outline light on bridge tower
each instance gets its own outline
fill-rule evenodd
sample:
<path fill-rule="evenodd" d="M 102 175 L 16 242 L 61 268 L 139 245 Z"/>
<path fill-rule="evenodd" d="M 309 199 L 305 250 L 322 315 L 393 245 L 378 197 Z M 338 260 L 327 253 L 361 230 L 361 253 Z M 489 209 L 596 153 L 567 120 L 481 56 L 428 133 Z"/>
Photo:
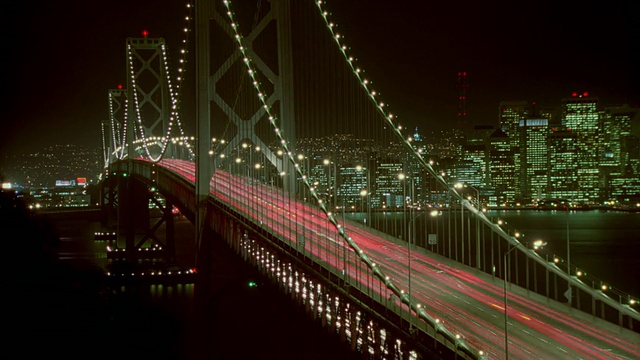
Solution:
<path fill-rule="evenodd" d="M 105 119 L 102 134 L 103 138 L 102 145 L 103 143 L 104 167 L 106 169 L 110 163 L 116 159 L 123 159 L 125 152 L 126 142 L 125 138 L 127 129 L 126 123 L 127 113 L 127 93 L 122 84 L 119 84 L 116 89 L 110 89 L 108 94 L 109 104 L 109 118 Z"/>
<path fill-rule="evenodd" d="M 180 127 L 178 114 L 175 109 L 177 105 L 177 100 L 170 77 L 167 50 L 164 38 L 148 38 L 148 31 L 144 30 L 141 37 L 134 38 L 130 37 L 126 39 L 127 59 L 127 83 L 126 88 L 128 93 L 127 132 L 126 140 L 128 157 L 132 158 L 140 156 L 147 157 L 153 161 L 157 161 L 162 157 L 172 157 L 171 149 L 167 149 L 172 128 Z M 140 137 L 141 146 L 135 147 L 134 142 L 136 136 Z"/>

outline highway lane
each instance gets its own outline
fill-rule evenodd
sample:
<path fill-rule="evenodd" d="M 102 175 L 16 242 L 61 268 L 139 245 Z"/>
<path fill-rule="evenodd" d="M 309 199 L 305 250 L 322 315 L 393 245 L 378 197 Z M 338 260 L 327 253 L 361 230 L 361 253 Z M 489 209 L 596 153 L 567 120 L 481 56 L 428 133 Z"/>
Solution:
<path fill-rule="evenodd" d="M 452 262 L 423 250 L 411 252 L 411 295 L 435 318 L 439 318 L 450 331 L 461 334 L 472 347 L 487 352 L 491 358 L 504 358 L 504 300 L 501 280 L 497 282 L 472 270 L 465 271 L 452 266 Z M 351 278 L 371 287 L 370 293 L 385 299 L 389 293 L 383 290 L 381 295 L 379 280 L 364 279 L 363 272 L 364 265 L 338 235 L 336 230 L 321 210 L 290 199 L 281 190 L 221 171 L 217 170 L 211 182 L 213 195 L 277 234 L 294 246 L 303 247 L 299 240 L 304 239 L 304 253 L 315 259 L 321 259 L 335 269 L 343 269 Z M 509 292 L 509 349 L 511 358 L 564 359 L 640 359 L 638 334 L 632 334 L 629 339 L 617 333 L 520 295 Z M 408 291 L 408 252 L 405 243 L 397 243 L 394 238 L 375 235 L 355 223 L 347 222 L 341 224 L 359 247 L 382 268 L 401 289 Z M 172 169 L 191 181 L 195 180 L 193 163 L 174 160 L 163 160 L 162 165 Z M 396 306 L 406 308 L 395 298 Z"/>

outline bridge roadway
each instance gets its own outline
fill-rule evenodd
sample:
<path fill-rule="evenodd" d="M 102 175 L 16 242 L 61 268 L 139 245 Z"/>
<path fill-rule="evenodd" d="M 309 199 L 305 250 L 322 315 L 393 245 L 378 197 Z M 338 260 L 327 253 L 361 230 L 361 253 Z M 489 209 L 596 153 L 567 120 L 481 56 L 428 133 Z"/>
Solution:
<path fill-rule="evenodd" d="M 353 281 L 359 281 L 374 299 L 391 302 L 391 306 L 406 312 L 406 305 L 402 305 L 377 279 L 372 279 L 363 272 L 363 264 L 344 243 L 322 211 L 307 204 L 290 199 L 279 189 L 217 170 L 211 181 L 211 194 L 256 222 L 261 224 L 305 253 L 330 267 L 340 270 Z M 504 293 L 502 280 L 466 267 L 456 266 L 454 262 L 416 247 L 411 253 L 411 296 L 453 333 L 460 334 L 471 347 L 486 352 L 490 358 L 504 358 Z M 595 318 L 590 315 L 534 294 L 527 296 L 525 291 L 514 286 L 509 297 L 509 358 L 536 359 L 640 359 L 640 335 Z M 408 289 L 408 250 L 405 244 L 378 232 L 347 221 L 345 230 L 367 255 L 402 289 Z M 193 182 L 195 179 L 195 168 L 192 162 L 171 159 L 163 160 L 158 164 Z M 413 321 L 422 321 L 415 317 Z"/>

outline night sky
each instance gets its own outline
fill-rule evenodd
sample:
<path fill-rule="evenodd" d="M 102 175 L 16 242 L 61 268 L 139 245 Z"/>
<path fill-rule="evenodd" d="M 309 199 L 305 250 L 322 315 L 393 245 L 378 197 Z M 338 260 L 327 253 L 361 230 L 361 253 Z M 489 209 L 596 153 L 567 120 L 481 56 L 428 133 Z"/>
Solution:
<path fill-rule="evenodd" d="M 626 103 L 640 105 L 640 22 L 638 18 L 640 7 L 637 2 L 548 1 L 492 2 L 464 1 L 378 1 L 335 0 L 327 2 L 339 30 L 384 99 L 402 119 L 411 124 L 440 129 L 451 128 L 455 121 L 457 101 L 457 71 L 467 71 L 469 88 L 467 109 L 470 123 L 497 123 L 497 109 L 500 101 L 522 99 L 555 106 L 573 91 L 587 91 L 606 104 Z M 43 145 L 71 143 L 98 147 L 100 139 L 100 122 L 108 116 L 108 91 L 125 81 L 125 42 L 127 37 L 139 37 L 143 29 L 150 30 L 150 37 L 165 37 L 170 51 L 177 51 L 187 10 L 184 1 L 40 1 L 3 2 L 3 45 L 6 93 L 4 97 L 8 110 L 2 120 L 0 152 L 31 150 Z"/>

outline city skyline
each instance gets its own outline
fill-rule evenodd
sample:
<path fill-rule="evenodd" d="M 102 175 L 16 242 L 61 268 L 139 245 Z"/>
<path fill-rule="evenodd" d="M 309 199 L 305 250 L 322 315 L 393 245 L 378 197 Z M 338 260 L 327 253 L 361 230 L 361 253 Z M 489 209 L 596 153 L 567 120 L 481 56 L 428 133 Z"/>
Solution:
<path fill-rule="evenodd" d="M 630 107 L 597 109 L 597 99 L 577 95 L 566 100 L 557 118 L 548 113 L 534 114 L 532 105 L 522 101 L 502 103 L 500 126 L 478 125 L 471 131 L 455 131 L 425 134 L 416 128 L 412 138 L 414 148 L 424 156 L 437 172 L 451 181 L 474 187 L 483 203 L 491 207 L 519 204 L 525 205 L 555 199 L 570 199 L 575 204 L 636 204 L 640 193 L 637 179 L 638 165 L 638 135 L 631 132 L 632 122 L 638 120 L 639 110 Z M 311 182 L 318 182 L 328 196 L 329 181 L 335 188 L 333 196 L 351 204 L 360 198 L 363 187 L 371 196 L 371 207 L 390 206 L 402 204 L 399 172 L 410 172 L 416 192 L 411 201 L 428 207 L 440 201 L 440 191 L 434 189 L 416 162 L 405 159 L 402 146 L 396 143 L 380 143 L 346 134 L 298 140 L 298 159 Z M 14 156 L 14 168 L 7 167 L 6 180 L 21 188 L 34 189 L 50 187 L 66 179 L 85 178 L 90 184 L 98 180 L 100 171 L 99 154 L 90 155 L 89 149 L 68 145 L 51 147 L 41 152 Z M 252 149 L 245 141 L 234 150 L 236 167 L 255 167 L 250 164 Z M 265 183 L 270 176 L 266 159 L 254 156 L 260 167 L 268 170 L 263 173 Z M 219 164 L 222 169 L 231 165 Z M 326 168 L 332 163 L 333 171 Z"/>
<path fill-rule="evenodd" d="M 359 61 L 380 89 L 382 96 L 395 110 L 400 120 L 411 126 L 446 129 L 455 126 L 457 101 L 457 71 L 468 71 L 468 117 L 470 124 L 497 123 L 499 102 L 507 100 L 528 100 L 544 104 L 557 103 L 573 91 L 587 91 L 609 104 L 627 103 L 635 107 L 639 99 L 637 60 L 637 42 L 632 41 L 637 22 L 631 20 L 635 4 L 617 4 L 607 7 L 584 4 L 576 8 L 565 5 L 539 3 L 514 6 L 465 3 L 454 5 L 413 4 L 390 5 L 386 2 L 371 1 L 364 7 L 353 1 L 326 4 L 347 42 L 359 56 Z M 171 54 L 177 53 L 187 12 L 185 3 L 164 5 L 160 9 L 151 2 L 142 1 L 134 3 L 115 1 L 98 14 L 88 12 L 83 6 L 60 6 L 39 2 L 28 12 L 23 4 L 11 4 L 9 10 L 16 15 L 9 24 L 11 61 L 9 82 L 14 87 L 10 94 L 8 119 L 3 122 L 2 152 L 17 151 L 26 147 L 32 149 L 35 142 L 44 144 L 80 142 L 84 145 L 99 146 L 101 120 L 107 117 L 107 91 L 125 82 L 125 41 L 127 37 L 138 37 L 144 29 L 150 30 L 150 36 L 165 37 Z M 29 47 L 32 38 L 45 38 L 40 51 Z M 187 126 L 193 127 L 190 117 L 185 115 Z"/>

